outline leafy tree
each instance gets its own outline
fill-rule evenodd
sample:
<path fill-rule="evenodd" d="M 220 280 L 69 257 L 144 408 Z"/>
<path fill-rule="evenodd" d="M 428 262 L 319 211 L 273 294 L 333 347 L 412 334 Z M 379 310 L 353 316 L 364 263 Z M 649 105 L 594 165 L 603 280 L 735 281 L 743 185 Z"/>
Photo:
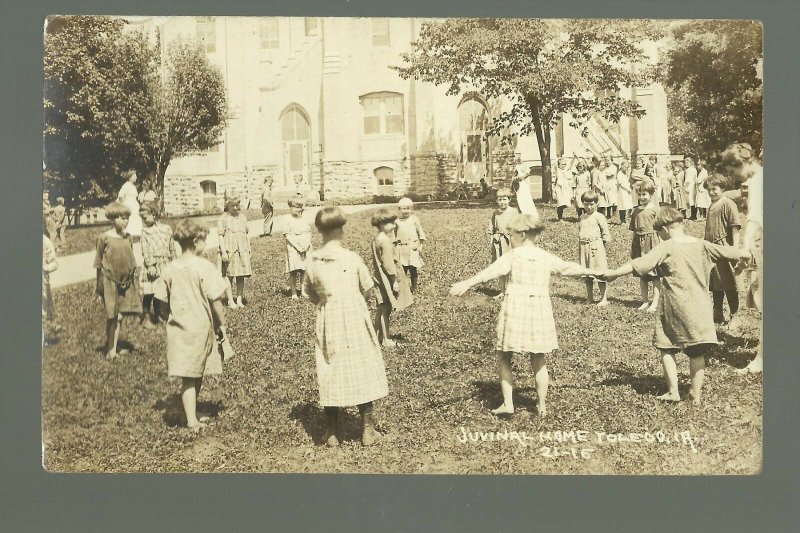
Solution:
<path fill-rule="evenodd" d="M 763 57 L 761 24 L 757 21 L 735 20 L 697 20 L 675 25 L 672 34 L 674 40 L 663 62 L 665 82 L 668 92 L 669 110 L 675 124 L 685 126 L 670 129 L 670 144 L 674 150 L 690 153 L 716 154 L 732 142 L 748 142 L 758 151 L 762 145 L 762 80 L 758 68 Z"/>
<path fill-rule="evenodd" d="M 210 64 L 197 43 L 178 38 L 168 46 L 163 54 L 159 36 L 154 40 L 144 33 L 136 31 L 124 32 L 124 20 L 105 17 L 69 16 L 50 19 L 45 40 L 45 160 L 50 184 L 69 197 L 68 205 L 77 206 L 112 195 L 116 188 L 115 178 L 127 169 L 134 169 L 163 195 L 164 176 L 172 158 L 203 152 L 220 142 L 220 136 L 227 123 L 227 104 L 222 74 Z"/>
<path fill-rule="evenodd" d="M 641 48 L 645 41 L 657 39 L 661 34 L 660 27 L 649 21 L 615 20 L 467 19 L 448 19 L 424 24 L 411 52 L 402 55 L 405 65 L 396 68 L 402 77 L 447 85 L 447 94 L 456 95 L 467 89 L 479 90 L 486 98 L 505 98 L 511 106 L 496 116 L 487 134 L 494 135 L 502 134 L 504 142 L 510 142 L 508 130 L 522 135 L 535 134 L 543 167 L 543 194 L 545 200 L 551 200 L 551 131 L 562 115 L 567 112 L 573 117 L 570 125 L 587 132 L 586 122 L 596 113 L 613 122 L 618 122 L 622 116 L 642 117 L 645 112 L 638 104 L 617 94 L 620 87 L 646 86 L 654 79 L 655 69 L 641 67 L 647 59 Z"/>

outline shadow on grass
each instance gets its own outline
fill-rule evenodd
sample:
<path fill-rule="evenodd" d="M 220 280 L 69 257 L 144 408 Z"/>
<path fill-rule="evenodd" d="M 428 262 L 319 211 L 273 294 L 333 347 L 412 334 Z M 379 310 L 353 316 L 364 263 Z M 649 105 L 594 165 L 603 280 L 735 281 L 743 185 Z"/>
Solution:
<path fill-rule="evenodd" d="M 315 444 L 319 445 L 323 444 L 322 437 L 325 431 L 325 417 L 323 409 L 316 403 L 312 402 L 308 402 L 296 405 L 291 410 L 289 416 L 290 420 L 295 420 L 301 423 L 305 431 L 312 439 Z M 339 408 L 338 428 L 337 435 L 340 441 L 356 440 L 360 440 L 361 434 L 361 426 L 360 415 L 352 413 L 352 409 L 344 408 Z"/>
<path fill-rule="evenodd" d="M 476 288 L 475 287 L 474 292 L 490 297 L 494 297 L 500 294 L 501 292 L 497 287 L 480 286 Z"/>
<path fill-rule="evenodd" d="M 554 297 L 575 304 L 587 306 L 587 307 L 596 305 L 587 303 L 586 297 L 573 294 L 561 293 L 551 295 Z M 607 300 L 612 304 L 630 308 L 638 308 L 641 304 L 641 300 L 629 300 L 607 295 Z M 594 295 L 595 299 L 595 302 L 599 300 L 599 294 L 596 290 Z"/>
<path fill-rule="evenodd" d="M 490 410 L 496 408 L 502 404 L 503 400 L 499 382 L 495 381 L 490 382 L 484 381 L 472 381 L 471 384 L 475 391 L 472 397 L 479 400 L 484 407 Z M 514 401 L 515 409 L 523 408 L 529 411 L 535 411 L 536 399 L 535 388 L 530 386 L 515 386 L 512 395 Z"/>
<path fill-rule="evenodd" d="M 187 423 L 181 399 L 180 393 L 174 393 L 166 398 L 158 400 L 153 407 L 155 411 L 163 411 L 162 418 L 168 427 L 185 427 Z M 224 407 L 221 401 L 198 401 L 197 406 L 198 416 L 208 416 L 213 419 L 218 417 L 219 413 L 223 411 Z"/>
<path fill-rule="evenodd" d="M 666 387 L 663 376 L 645 375 L 634 373 L 626 369 L 620 368 L 611 368 L 608 372 L 612 375 L 599 383 L 604 386 L 629 386 L 638 394 L 644 396 L 650 396 L 654 397 L 666 392 Z M 688 392 L 689 388 L 688 384 L 684 383 L 679 379 L 679 391 L 682 396 Z"/>
<path fill-rule="evenodd" d="M 713 348 L 709 354 L 709 356 L 731 367 L 738 369 L 746 367 L 756 354 L 759 341 L 758 339 L 746 338 L 730 335 L 726 330 L 717 330 L 718 339 L 721 344 Z"/>

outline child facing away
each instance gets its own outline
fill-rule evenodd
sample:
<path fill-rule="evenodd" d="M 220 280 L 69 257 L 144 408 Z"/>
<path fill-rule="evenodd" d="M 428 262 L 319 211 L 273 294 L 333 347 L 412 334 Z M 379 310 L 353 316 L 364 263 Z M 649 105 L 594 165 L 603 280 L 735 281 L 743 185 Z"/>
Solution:
<path fill-rule="evenodd" d="M 405 196 L 398 201 L 399 216 L 396 222 L 396 236 L 399 261 L 410 281 L 412 294 L 417 290 L 418 272 L 424 265 L 421 255 L 422 245 L 427 239 L 418 217 L 412 213 L 413 207 L 413 201 Z"/>
<path fill-rule="evenodd" d="M 244 292 L 245 278 L 252 276 L 251 261 L 251 249 L 248 236 L 249 230 L 246 216 L 241 212 L 240 199 L 233 195 L 225 199 L 226 209 L 218 221 L 217 229 L 219 237 L 219 250 L 223 274 L 232 286 L 235 280 L 237 300 L 232 298 L 232 287 L 229 302 L 231 308 L 244 307 Z"/>
<path fill-rule="evenodd" d="M 393 347 L 396 343 L 389 337 L 389 318 L 392 310 L 402 310 L 413 303 L 413 298 L 407 278 L 403 269 L 398 262 L 394 242 L 396 214 L 393 210 L 383 208 L 376 211 L 372 216 L 371 223 L 377 230 L 377 234 L 372 244 L 376 300 L 377 305 L 374 326 L 381 345 L 385 347 Z"/>
<path fill-rule="evenodd" d="M 629 226 L 629 230 L 633 231 L 630 258 L 636 259 L 646 254 L 661 242 L 656 230 L 653 225 L 660 210 L 651 200 L 656 191 L 654 185 L 650 179 L 639 182 L 637 190 L 639 206 L 633 210 Z M 639 277 L 642 303 L 638 309 L 652 313 L 657 310 L 660 293 L 660 280 L 655 272 L 640 274 L 634 270 L 633 275 Z M 649 287 L 652 282 L 652 300 L 649 299 Z"/>
<path fill-rule="evenodd" d="M 311 227 L 302 217 L 304 206 L 304 200 L 298 196 L 289 199 L 288 203 L 290 210 L 290 215 L 284 233 L 286 244 L 286 271 L 290 278 L 290 290 L 292 300 L 297 299 L 302 287 L 306 256 L 311 247 Z"/>
<path fill-rule="evenodd" d="M 54 342 L 60 329 L 56 322 L 50 280 L 50 273 L 57 270 L 58 266 L 56 252 L 55 248 L 47 234 L 47 227 L 43 226 L 43 233 L 42 279 L 42 310 L 43 340 L 46 345 Z"/>
<path fill-rule="evenodd" d="M 321 442 L 329 446 L 337 446 L 339 442 L 337 434 L 340 408 L 357 405 L 362 418 L 362 444 L 366 446 L 376 443 L 381 435 L 375 430 L 372 416 L 373 402 L 388 395 L 388 384 L 378 337 L 370 318 L 366 300 L 372 291 L 373 280 L 366 266 L 359 255 L 343 247 L 341 243 L 346 217 L 339 207 L 327 207 L 317 212 L 315 226 L 322 236 L 322 248 L 309 253 L 306 275 L 303 282 L 303 292 L 316 307 L 316 329 L 315 358 L 320 400 L 325 412 L 326 430 Z"/>
<path fill-rule="evenodd" d="M 597 212 L 598 195 L 592 191 L 584 192 L 581 198 L 585 213 L 579 218 L 579 248 L 578 253 L 580 265 L 589 269 L 600 271 L 607 269 L 607 261 L 606 246 L 612 241 L 607 220 L 603 214 Z M 603 281 L 597 281 L 600 292 L 600 299 L 596 304 L 599 308 L 609 305 L 607 298 L 607 284 Z M 587 276 L 585 280 L 587 295 L 587 303 L 595 303 L 593 295 L 594 278 Z"/>
<path fill-rule="evenodd" d="M 106 317 L 106 358 L 110 360 L 116 359 L 120 355 L 126 355 L 128 350 L 117 351 L 122 315 L 132 315 L 141 316 L 142 309 L 134 278 L 137 266 L 133 250 L 132 237 L 125 231 L 131 213 L 129 208 L 120 202 L 113 202 L 106 207 L 106 218 L 112 222 L 112 229 L 102 234 L 97 238 L 94 265 L 97 271 L 96 284 L 96 293 L 98 301 L 103 305 Z"/>
<path fill-rule="evenodd" d="M 179 222 L 173 234 L 182 251 L 181 255 L 162 269 L 161 274 L 155 285 L 155 298 L 162 302 L 160 308 L 161 316 L 166 322 L 168 376 L 181 378 L 181 397 L 187 421 L 187 426 L 195 431 L 205 427 L 208 417 L 197 417 L 197 399 L 202 386 L 203 376 L 222 373 L 222 359 L 216 341 L 224 342 L 227 329 L 221 299 L 226 290 L 226 283 L 212 263 L 200 256 L 203 252 L 208 231 L 192 220 L 186 219 Z"/>
<path fill-rule="evenodd" d="M 715 263 L 723 259 L 737 260 L 749 254 L 737 248 L 717 245 L 686 235 L 684 227 L 684 214 L 672 207 L 666 207 L 661 209 L 653 225 L 663 241 L 648 253 L 615 270 L 604 273 L 602 277 L 609 281 L 635 272 L 641 275 L 657 269 L 662 281 L 662 288 L 653 339 L 654 346 L 659 350 L 668 391 L 656 399 L 667 401 L 680 401 L 678 382 L 676 356 L 682 350 L 690 359 L 691 395 L 694 403 L 700 404 L 705 370 L 705 355 L 711 346 L 718 344 L 709 297 L 709 275 Z"/>
<path fill-rule="evenodd" d="M 158 210 L 155 203 L 143 203 L 140 209 L 143 225 L 140 239 L 143 261 L 143 266 L 140 272 L 139 281 L 143 306 L 142 323 L 147 329 L 158 323 L 160 313 L 158 300 L 153 297 L 156 284 L 162 270 L 167 264 L 178 256 L 172 236 L 173 232 L 171 227 L 158 221 Z"/>
<path fill-rule="evenodd" d="M 513 395 L 513 381 L 511 359 L 513 353 L 529 353 L 533 369 L 538 400 L 536 409 L 541 417 L 547 416 L 546 401 L 549 379 L 545 356 L 558 348 L 555 324 L 549 290 L 550 275 L 555 273 L 566 276 L 591 276 L 597 273 L 593 270 L 577 264 L 564 261 L 536 246 L 535 240 L 545 227 L 537 216 L 521 214 L 516 216 L 508 225 L 513 249 L 476 275 L 453 285 L 450 290 L 451 296 L 461 296 L 474 286 L 502 276 L 507 276 L 506 295 L 502 302 L 496 328 L 496 345 L 503 404 L 491 412 L 495 414 L 510 414 L 514 412 Z"/>
<path fill-rule="evenodd" d="M 739 211 L 734 201 L 724 195 L 724 191 L 728 189 L 730 183 L 727 177 L 721 174 L 715 173 L 704 181 L 706 190 L 712 202 L 707 211 L 704 239 L 717 245 L 739 247 L 739 233 L 741 226 Z M 738 285 L 733 265 L 730 261 L 720 260 L 713 268 L 710 275 L 709 287 L 712 293 L 714 322 L 720 324 L 725 322 L 723 306 L 725 298 L 727 297 L 730 314 L 730 319 L 734 319 L 739 307 Z"/>
<path fill-rule="evenodd" d="M 492 214 L 489 228 L 490 240 L 491 261 L 494 262 L 507 252 L 510 248 L 510 237 L 507 229 L 507 225 L 519 212 L 510 205 L 511 190 L 507 188 L 500 188 L 496 194 L 496 203 L 497 207 Z M 499 278 L 500 292 L 497 296 L 498 298 L 504 296 L 505 278 Z"/>

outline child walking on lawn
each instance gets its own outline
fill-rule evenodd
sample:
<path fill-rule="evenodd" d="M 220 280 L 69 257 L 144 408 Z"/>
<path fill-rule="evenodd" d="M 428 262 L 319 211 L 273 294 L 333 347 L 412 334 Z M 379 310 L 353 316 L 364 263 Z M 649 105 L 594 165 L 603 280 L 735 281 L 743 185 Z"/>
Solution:
<path fill-rule="evenodd" d="M 100 235 L 97 240 L 94 266 L 97 270 L 96 293 L 98 301 L 103 305 L 106 316 L 106 358 L 110 360 L 116 359 L 120 355 L 127 355 L 128 350 L 117 351 L 121 322 L 123 314 L 140 316 L 142 311 L 141 300 L 138 295 L 134 280 L 134 276 L 137 266 L 132 246 L 132 238 L 125 230 L 131 213 L 128 207 L 119 202 L 113 202 L 106 207 L 106 218 L 112 222 L 112 229 Z"/>
<path fill-rule="evenodd" d="M 513 353 L 529 353 L 534 373 L 537 396 L 537 411 L 540 416 L 547 416 L 546 401 L 549 379 L 545 356 L 558 348 L 555 324 L 549 290 L 550 274 L 576 277 L 596 275 L 596 271 L 577 264 L 564 261 L 536 246 L 535 239 L 545 228 L 537 216 L 519 214 L 507 225 L 511 235 L 512 249 L 483 271 L 468 279 L 454 284 L 449 291 L 452 296 L 461 296 L 474 286 L 502 276 L 508 276 L 508 282 L 505 288 L 506 296 L 502 302 L 496 328 L 496 345 L 503 404 L 491 412 L 495 414 L 509 414 L 514 413 L 511 357 Z"/>
<path fill-rule="evenodd" d="M 729 179 L 721 174 L 715 173 L 705 180 L 705 187 L 712 202 L 707 211 L 704 240 L 724 246 L 739 247 L 739 233 L 741 226 L 738 209 L 734 201 L 724 195 L 724 191 L 729 187 Z M 722 260 L 718 262 L 711 271 L 709 287 L 712 292 L 713 302 L 713 316 L 714 322 L 720 324 L 725 322 L 723 306 L 724 301 L 727 296 L 730 313 L 730 319 L 734 319 L 739 307 L 738 285 L 732 262 Z"/>
<path fill-rule="evenodd" d="M 366 300 L 373 289 L 373 281 L 366 266 L 358 254 L 344 248 L 341 243 L 346 217 L 339 207 L 327 207 L 317 212 L 314 225 L 322 235 L 323 243 L 321 248 L 310 253 L 303 288 L 304 294 L 317 306 L 315 355 L 320 401 L 325 413 L 326 430 L 322 440 L 327 446 L 337 446 L 339 442 L 337 434 L 340 407 L 357 405 L 362 418 L 362 444 L 366 446 L 376 443 L 381 435 L 375 430 L 372 416 L 373 402 L 388 395 L 388 385 L 378 337 L 371 323 Z"/>
<path fill-rule="evenodd" d="M 208 231 L 190 219 L 185 219 L 177 224 L 173 237 L 180 244 L 182 255 L 164 267 L 155 285 L 155 298 L 162 302 L 160 309 L 162 318 L 166 321 L 168 376 L 181 377 L 181 396 L 188 427 L 196 431 L 204 427 L 209 417 L 197 416 L 197 400 L 205 375 L 222 374 L 222 362 L 216 341 L 225 341 L 226 329 L 224 310 L 221 299 L 226 290 L 226 284 L 211 262 L 201 257 Z"/>
<path fill-rule="evenodd" d="M 660 210 L 652 201 L 655 188 L 651 180 L 645 180 L 638 183 L 637 190 L 639 205 L 632 213 L 629 228 L 633 233 L 631 247 L 631 259 L 636 259 L 646 254 L 660 243 L 660 239 L 653 225 Z M 640 278 L 640 285 L 642 305 L 638 309 L 653 313 L 657 309 L 660 292 L 660 281 L 657 275 L 653 272 L 642 274 L 641 275 L 634 271 L 634 275 Z M 652 294 L 652 300 L 649 300 L 649 286 L 652 282 L 653 287 Z"/>
<path fill-rule="evenodd" d="M 662 281 L 662 291 L 656 318 L 653 344 L 659 350 L 668 391 L 656 399 L 667 401 L 680 401 L 676 356 L 682 350 L 690 359 L 691 396 L 695 404 L 700 404 L 705 371 L 705 355 L 711 346 L 718 343 L 709 298 L 709 275 L 715 263 L 723 259 L 737 260 L 748 254 L 737 248 L 717 245 L 686 235 L 684 228 L 684 214 L 672 207 L 664 207 L 660 211 L 653 225 L 663 241 L 646 254 L 615 270 L 608 271 L 601 276 L 609 281 L 631 273 L 645 274 L 657 269 Z"/>
<path fill-rule="evenodd" d="M 155 286 L 162 270 L 169 262 L 178 257 L 170 226 L 157 221 L 157 206 L 153 203 L 145 203 L 139 208 L 143 223 L 141 235 L 141 245 L 143 261 L 139 279 L 143 305 L 142 324 L 148 329 L 158 322 L 160 314 L 159 301 L 153 297 Z"/>
<path fill-rule="evenodd" d="M 251 261 L 251 249 L 248 235 L 249 231 L 246 216 L 240 212 L 240 199 L 236 196 L 230 196 L 225 200 L 227 212 L 223 213 L 218 222 L 219 247 L 220 257 L 224 274 L 232 286 L 235 278 L 237 300 L 229 299 L 229 308 L 244 307 L 244 290 L 245 278 L 252 276 Z"/>
<path fill-rule="evenodd" d="M 371 222 L 378 232 L 373 242 L 372 248 L 373 254 L 374 276 L 376 288 L 376 302 L 375 329 L 381 345 L 385 347 L 393 347 L 396 343 L 389 337 L 389 318 L 392 310 L 402 310 L 413 303 L 410 287 L 404 271 L 397 260 L 396 250 L 394 242 L 396 214 L 393 210 L 381 208 L 372 217 Z"/>
<path fill-rule="evenodd" d="M 593 270 L 607 270 L 607 262 L 606 247 L 611 239 L 607 218 L 602 214 L 597 212 L 598 195 L 592 191 L 584 192 L 581 198 L 585 212 L 579 218 L 579 264 Z M 599 280 L 600 298 L 596 305 L 601 307 L 609 305 L 606 295 L 607 286 L 605 282 Z M 587 293 L 587 303 L 594 303 L 593 294 L 593 277 L 586 277 L 585 281 Z"/>
<path fill-rule="evenodd" d="M 286 244 L 286 270 L 290 278 L 291 299 L 297 299 L 302 286 L 305 269 L 306 254 L 311 249 L 311 227 L 302 217 L 304 202 L 302 198 L 296 197 L 288 200 L 291 215 L 284 233 Z"/>
<path fill-rule="evenodd" d="M 418 217 L 412 213 L 413 202 L 410 198 L 404 197 L 398 203 L 400 214 L 396 222 L 396 237 L 400 263 L 410 280 L 412 293 L 416 292 L 418 275 L 418 270 L 424 266 L 421 256 L 422 245 L 426 240 L 426 236 Z"/>

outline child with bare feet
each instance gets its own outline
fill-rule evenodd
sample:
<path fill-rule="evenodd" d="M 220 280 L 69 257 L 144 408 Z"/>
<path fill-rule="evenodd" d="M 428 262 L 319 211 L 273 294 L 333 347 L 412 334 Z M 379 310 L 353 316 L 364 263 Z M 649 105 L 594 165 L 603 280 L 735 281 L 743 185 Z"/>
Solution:
<path fill-rule="evenodd" d="M 581 266 L 594 270 L 604 270 L 608 268 L 606 251 L 606 247 L 611 239 L 608 223 L 605 216 L 597 212 L 598 196 L 594 191 L 587 191 L 580 196 L 584 207 L 584 211 L 579 220 L 579 262 Z M 598 281 L 600 292 L 600 299 L 596 304 L 599 308 L 609 305 L 606 295 L 607 287 L 605 281 Z M 593 289 L 594 279 L 586 276 L 585 281 L 587 293 L 587 302 L 593 304 Z"/>
<path fill-rule="evenodd" d="M 652 201 L 652 197 L 655 192 L 655 188 L 652 180 L 643 180 L 638 183 L 636 188 L 639 204 L 632 213 L 629 228 L 633 233 L 631 248 L 631 259 L 636 259 L 646 254 L 661 242 L 657 232 L 654 228 L 653 224 L 659 212 L 659 208 Z M 660 292 L 660 280 L 654 272 L 639 274 L 634 271 L 634 275 L 640 278 L 640 285 L 642 304 L 638 309 L 652 313 L 657 309 Z M 649 286 L 652 282 L 652 300 L 649 300 Z"/>
<path fill-rule="evenodd" d="M 510 414 L 514 413 L 511 357 L 513 353 L 529 353 L 534 374 L 537 397 L 537 411 L 540 416 L 547 416 L 546 401 L 549 379 L 545 356 L 558 348 L 556 331 L 549 291 L 550 274 L 576 277 L 596 275 L 596 271 L 584 267 L 578 264 L 565 261 L 536 246 L 535 239 L 545 228 L 537 215 L 519 214 L 508 224 L 512 249 L 483 271 L 468 279 L 454 284 L 449 291 L 451 296 L 462 296 L 473 286 L 507 275 L 507 283 L 496 326 L 498 362 L 503 404 L 491 412 L 495 414 Z"/>
<path fill-rule="evenodd" d="M 394 240 L 396 225 L 397 211 L 386 208 L 381 208 L 371 217 L 371 224 L 378 230 L 372 246 L 373 254 L 374 276 L 376 289 L 376 312 L 374 324 L 379 341 L 383 347 L 393 347 L 396 343 L 389 337 L 389 317 L 393 310 L 399 311 L 409 306 L 413 301 L 409 282 L 404 270 L 397 259 L 397 255 Z"/>
<path fill-rule="evenodd" d="M 160 308 L 161 316 L 166 321 L 168 374 L 182 379 L 181 396 L 188 427 L 196 431 L 205 427 L 208 417 L 197 417 L 197 400 L 205 375 L 222 374 L 222 362 L 215 338 L 215 331 L 219 342 L 224 341 L 227 332 L 223 306 L 221 300 L 227 289 L 227 284 L 212 263 L 202 257 L 208 230 L 189 219 L 183 219 L 177 226 L 172 237 L 181 246 L 182 254 L 163 268 L 154 288 L 154 297 L 161 302 Z"/>
<path fill-rule="evenodd" d="M 106 315 L 106 359 L 113 360 L 120 355 L 127 355 L 127 350 L 117 351 L 121 322 L 124 315 L 141 315 L 142 306 L 134 280 L 134 276 L 137 266 L 132 246 L 132 238 L 126 231 L 131 212 L 129 208 L 120 202 L 113 202 L 106 207 L 106 217 L 112 222 L 112 229 L 100 235 L 97 240 L 94 266 L 97 272 L 96 285 L 97 300 L 103 305 Z"/>
<path fill-rule="evenodd" d="M 709 276 L 714 264 L 723 259 L 737 260 L 749 253 L 733 247 L 717 245 L 685 234 L 683 213 L 672 207 L 664 207 L 660 211 L 653 225 L 663 241 L 646 254 L 617 269 L 606 272 L 601 276 L 608 281 L 633 273 L 643 274 L 656 270 L 663 280 L 653 340 L 654 346 L 659 350 L 668 392 L 656 398 L 665 401 L 680 401 L 676 356 L 681 350 L 690 358 L 691 397 L 695 404 L 700 404 L 705 371 L 705 355 L 710 347 L 718 343 L 715 328 L 709 290 Z"/>
<path fill-rule="evenodd" d="M 517 209 L 510 207 L 511 190 L 507 188 L 500 188 L 496 194 L 496 202 L 497 208 L 492 214 L 491 220 L 489 228 L 491 251 L 491 258 L 492 262 L 496 261 L 510 249 L 510 239 L 507 227 L 508 222 L 513 219 L 515 215 L 519 213 Z M 502 298 L 504 294 L 504 290 L 506 281 L 505 278 L 500 278 L 500 292 L 495 298 Z"/>

